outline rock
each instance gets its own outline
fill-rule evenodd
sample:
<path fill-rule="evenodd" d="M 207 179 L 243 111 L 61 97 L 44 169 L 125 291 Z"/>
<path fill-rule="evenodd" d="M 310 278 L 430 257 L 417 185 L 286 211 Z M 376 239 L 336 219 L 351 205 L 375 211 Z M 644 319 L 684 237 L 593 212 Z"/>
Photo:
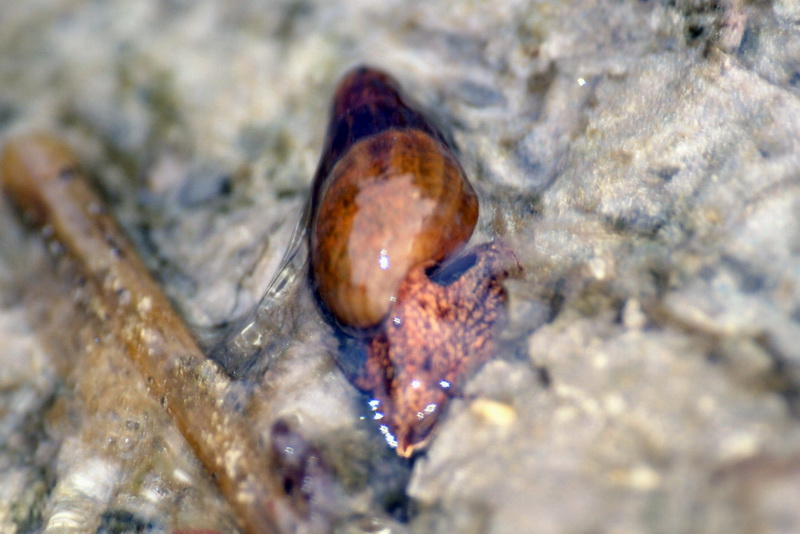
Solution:
<path fill-rule="evenodd" d="M 392 458 L 366 417 L 368 408 L 332 362 L 336 343 L 303 286 L 283 309 L 290 340 L 274 353 L 274 363 L 252 383 L 265 407 L 253 408 L 254 424 L 266 434 L 277 417 L 295 417 L 295 430 L 312 443 L 341 484 L 342 531 L 359 532 L 380 524 L 393 531 L 490 533 L 591 531 L 638 532 L 792 532 L 800 529 L 794 494 L 800 480 L 800 344 L 800 224 L 800 94 L 798 9 L 790 2 L 695 1 L 424 3 L 249 1 L 202 2 L 10 2 L 0 7 L 0 136 L 31 128 L 56 130 L 68 138 L 169 296 L 198 335 L 210 336 L 247 313 L 262 295 L 290 239 L 321 149 L 327 108 L 339 74 L 355 63 L 373 64 L 392 74 L 451 134 L 482 202 L 476 243 L 498 237 L 513 245 L 527 278 L 508 283 L 510 314 L 500 351 L 451 403 L 426 452 L 410 467 Z M 45 298 L 25 271 L 44 255 L 18 229 L 5 202 L 0 207 L 0 342 L 0 400 L 4 445 L 0 450 L 0 486 L 30 491 L 1 491 L 0 531 L 42 528 L 97 445 L 84 439 L 90 421 L 100 437 L 116 423 L 89 416 L 74 398 L 70 371 L 25 308 Z M 90 507 L 93 525 L 107 524 L 109 517 L 136 517 L 146 524 L 199 528 L 196 519 L 227 526 L 231 520 L 209 481 L 185 499 L 192 518 L 176 520 L 177 496 L 148 499 L 154 484 L 137 485 L 114 467 L 104 479 L 112 492 Z M 174 465 L 193 466 L 182 445 L 160 455 L 161 466 L 134 465 L 146 480 L 157 480 Z M 89 447 L 71 454 L 55 453 L 63 442 Z M 65 331 L 63 350 L 82 361 Z"/>

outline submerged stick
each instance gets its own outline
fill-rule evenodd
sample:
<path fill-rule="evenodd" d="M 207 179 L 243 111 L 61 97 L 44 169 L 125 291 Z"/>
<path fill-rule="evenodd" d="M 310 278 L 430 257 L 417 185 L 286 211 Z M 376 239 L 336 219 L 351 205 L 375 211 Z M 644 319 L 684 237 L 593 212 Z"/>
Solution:
<path fill-rule="evenodd" d="M 291 529 L 296 520 L 288 502 L 270 473 L 266 453 L 257 446 L 255 436 L 242 416 L 224 402 L 230 383 L 216 365 L 200 351 L 191 335 L 99 199 L 80 172 L 77 160 L 71 150 L 59 140 L 47 135 L 34 135 L 10 140 L 0 158 L 0 182 L 26 219 L 45 230 L 41 233 L 74 260 L 86 283 L 85 288 L 90 294 L 88 310 L 117 334 L 128 356 L 137 366 L 151 393 L 160 401 L 235 511 L 244 530 L 250 533 L 276 533 Z"/>

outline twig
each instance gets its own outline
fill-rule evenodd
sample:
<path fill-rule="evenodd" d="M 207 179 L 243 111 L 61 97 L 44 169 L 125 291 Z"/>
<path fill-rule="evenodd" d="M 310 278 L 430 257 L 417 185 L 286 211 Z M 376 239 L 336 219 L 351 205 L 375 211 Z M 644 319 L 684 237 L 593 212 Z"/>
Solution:
<path fill-rule="evenodd" d="M 49 135 L 33 135 L 9 141 L 0 160 L 1 180 L 6 192 L 30 222 L 48 230 L 41 233 L 57 242 L 76 263 L 86 281 L 86 290 L 90 292 L 90 311 L 117 333 L 129 358 L 137 365 L 152 394 L 160 401 L 208 471 L 214 476 L 221 491 L 236 512 L 243 529 L 250 533 L 277 533 L 295 529 L 297 520 L 289 502 L 270 473 L 265 450 L 261 449 L 243 417 L 224 402 L 230 383 L 216 365 L 202 354 L 189 332 L 99 199 L 80 172 L 76 157 L 65 144 Z"/>

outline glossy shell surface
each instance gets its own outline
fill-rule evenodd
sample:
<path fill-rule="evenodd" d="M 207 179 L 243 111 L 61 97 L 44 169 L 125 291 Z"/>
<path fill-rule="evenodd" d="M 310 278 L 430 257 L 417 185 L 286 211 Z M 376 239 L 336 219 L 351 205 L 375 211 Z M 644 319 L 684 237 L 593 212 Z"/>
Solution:
<path fill-rule="evenodd" d="M 462 247 L 470 238 L 478 218 L 478 200 L 461 167 L 441 134 L 428 120 L 408 104 L 391 78 L 375 69 L 359 68 L 346 75 L 337 91 L 325 147 L 313 188 L 310 229 L 311 274 L 320 300 L 339 324 L 351 332 L 368 331 L 386 316 L 402 280 L 413 266 L 439 262 Z"/>

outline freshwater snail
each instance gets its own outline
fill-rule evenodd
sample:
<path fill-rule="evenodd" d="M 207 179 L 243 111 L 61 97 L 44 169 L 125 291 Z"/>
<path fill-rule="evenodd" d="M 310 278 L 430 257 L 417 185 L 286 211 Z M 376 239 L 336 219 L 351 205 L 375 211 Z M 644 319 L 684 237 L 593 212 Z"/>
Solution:
<path fill-rule="evenodd" d="M 495 335 L 506 296 L 501 282 L 520 268 L 509 247 L 499 242 L 480 245 L 459 260 L 451 260 L 471 237 L 478 218 L 478 198 L 446 140 L 433 124 L 407 102 L 394 79 L 377 70 L 360 66 L 346 75 L 336 91 L 325 145 L 311 192 L 309 234 L 310 276 L 319 302 L 345 334 L 338 364 L 356 387 L 371 394 L 369 407 L 389 445 L 406 458 L 427 441 L 448 399 L 459 390 L 462 382 L 495 353 Z"/>
<path fill-rule="evenodd" d="M 427 262 L 437 263 L 462 247 L 470 238 L 478 218 L 478 200 L 461 167 L 440 132 L 406 101 L 393 78 L 377 70 L 361 67 L 346 75 L 336 92 L 325 146 L 312 190 L 309 246 L 312 278 L 320 300 L 338 323 L 352 334 L 368 331 L 386 316 L 401 281 L 412 267 Z"/>

